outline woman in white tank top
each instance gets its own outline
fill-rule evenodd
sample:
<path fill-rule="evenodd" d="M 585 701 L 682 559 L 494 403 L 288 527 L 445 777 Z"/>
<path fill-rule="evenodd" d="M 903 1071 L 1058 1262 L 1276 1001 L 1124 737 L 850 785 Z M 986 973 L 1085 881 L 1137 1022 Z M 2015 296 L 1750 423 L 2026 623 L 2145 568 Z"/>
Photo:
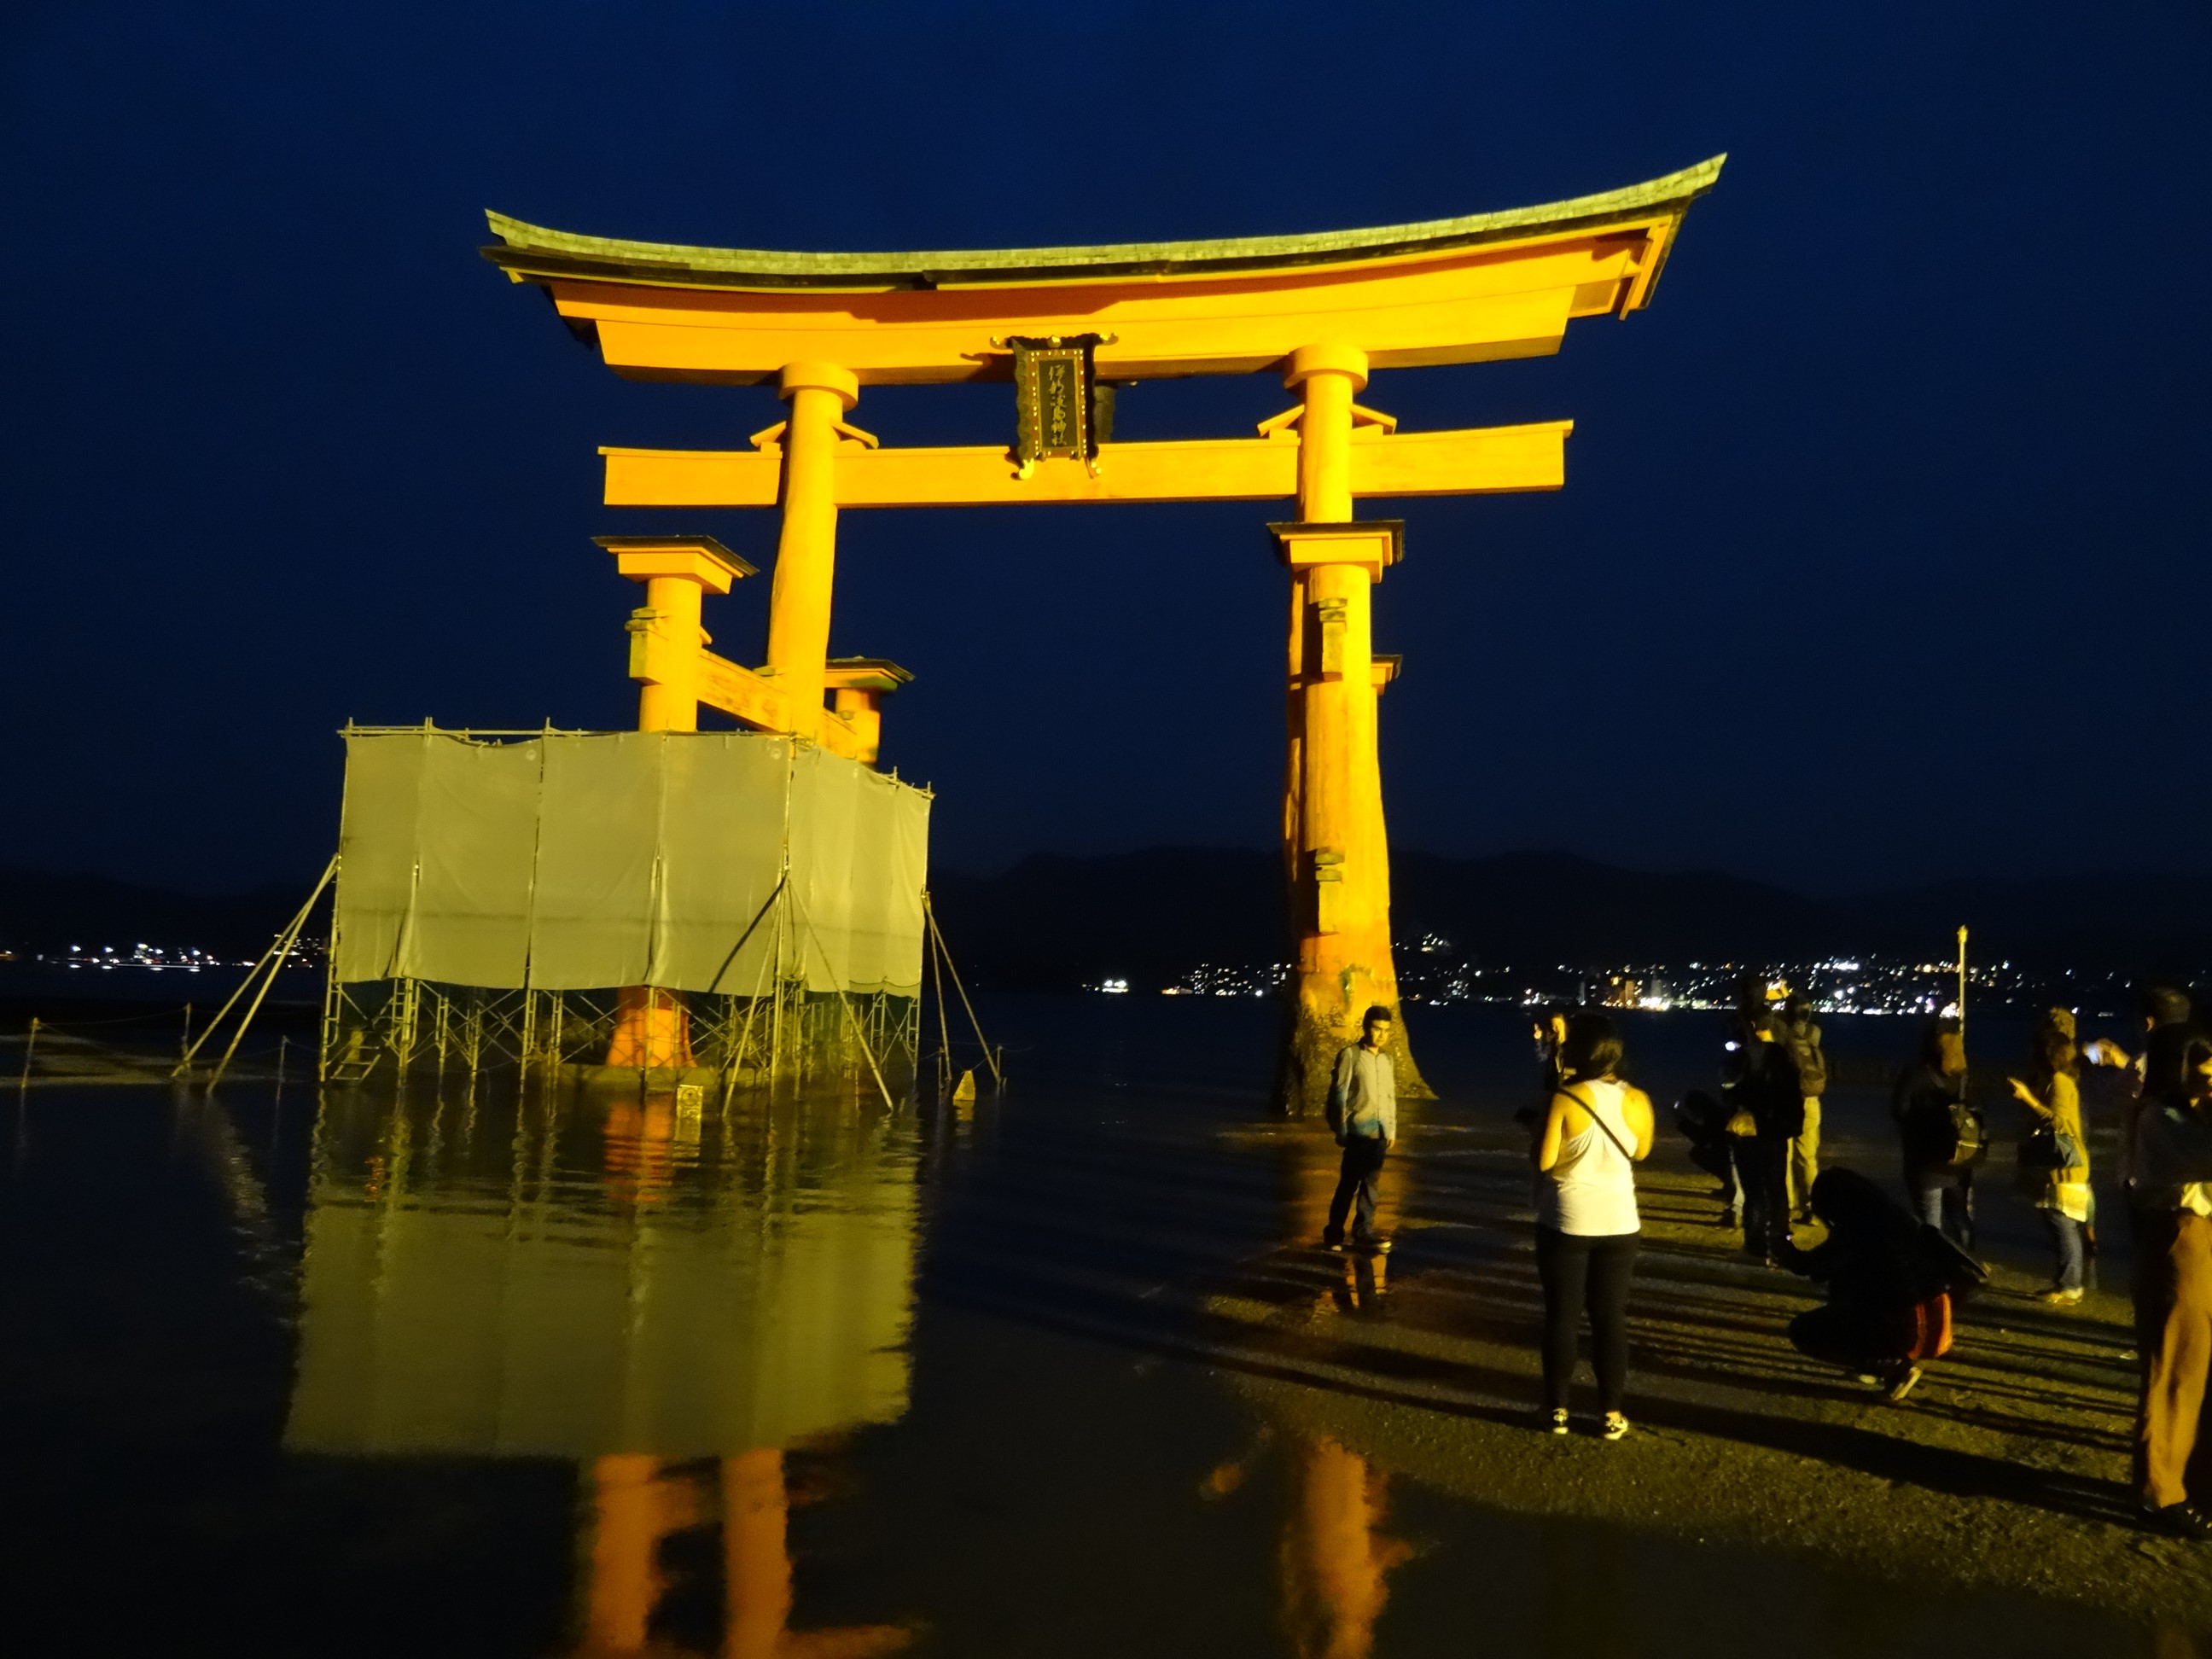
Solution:
<path fill-rule="evenodd" d="M 1531 1152 L 1536 1175 L 1537 1260 L 1546 1304 L 1543 1365 L 1548 1418 L 1553 1433 L 1569 1432 L 1568 1399 L 1577 1355 L 1579 1324 L 1586 1309 L 1606 1439 L 1619 1440 L 1629 1429 L 1622 1407 L 1626 1376 L 1626 1304 L 1640 1230 L 1632 1167 L 1651 1150 L 1654 1121 L 1650 1097 L 1618 1079 L 1623 1048 L 1609 1019 L 1587 1012 L 1571 1017 L 1561 1057 L 1565 1079 L 1538 1127 Z"/>

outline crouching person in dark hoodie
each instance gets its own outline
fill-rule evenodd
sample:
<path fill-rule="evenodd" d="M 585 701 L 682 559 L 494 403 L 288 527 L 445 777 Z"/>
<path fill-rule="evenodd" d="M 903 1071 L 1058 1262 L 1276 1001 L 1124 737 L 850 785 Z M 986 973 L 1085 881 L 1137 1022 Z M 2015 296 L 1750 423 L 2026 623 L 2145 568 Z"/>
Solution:
<path fill-rule="evenodd" d="M 1949 1346 L 1949 1303 L 1939 1278 L 1931 1269 L 1920 1223 L 1872 1181 L 1850 1170 L 1831 1169 L 1820 1174 L 1811 1191 L 1811 1210 L 1829 1229 L 1827 1240 L 1808 1251 L 1787 1243 L 1779 1253 L 1782 1266 L 1828 1286 L 1827 1304 L 1795 1317 L 1789 1328 L 1790 1340 L 1805 1355 L 1843 1368 L 1880 1387 L 1892 1403 L 1903 1400 L 1923 1375 L 1915 1361 L 1937 1357 Z"/>

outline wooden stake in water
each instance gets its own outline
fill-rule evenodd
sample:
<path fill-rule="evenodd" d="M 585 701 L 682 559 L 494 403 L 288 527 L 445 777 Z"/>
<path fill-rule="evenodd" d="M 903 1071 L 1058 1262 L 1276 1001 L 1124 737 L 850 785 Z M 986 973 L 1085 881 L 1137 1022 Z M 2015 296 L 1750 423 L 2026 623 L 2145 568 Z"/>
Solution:
<path fill-rule="evenodd" d="M 1963 924 L 1957 928 L 1957 1002 L 1960 1037 L 1962 1049 L 1965 1041 L 1967 979 L 1967 954 L 1968 928 Z"/>

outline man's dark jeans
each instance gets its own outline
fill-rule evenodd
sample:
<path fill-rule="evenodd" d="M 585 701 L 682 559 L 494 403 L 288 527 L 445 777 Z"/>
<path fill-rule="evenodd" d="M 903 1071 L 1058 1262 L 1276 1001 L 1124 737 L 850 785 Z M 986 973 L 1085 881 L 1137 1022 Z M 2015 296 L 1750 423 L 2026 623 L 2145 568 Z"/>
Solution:
<path fill-rule="evenodd" d="M 1376 1242 L 1375 1222 L 1378 1178 L 1386 1154 L 1386 1142 L 1379 1136 L 1355 1135 L 1345 1143 L 1340 1164 L 1340 1179 L 1329 1208 L 1324 1241 L 1330 1245 L 1343 1242 L 1346 1215 L 1356 1205 L 1352 1242 L 1364 1246 Z"/>
<path fill-rule="evenodd" d="M 1735 1149 L 1743 1194 L 1742 1218 L 1747 1251 L 1777 1258 L 1791 1238 L 1787 1185 L 1790 1139 L 1774 1134 L 1736 1138 Z"/>

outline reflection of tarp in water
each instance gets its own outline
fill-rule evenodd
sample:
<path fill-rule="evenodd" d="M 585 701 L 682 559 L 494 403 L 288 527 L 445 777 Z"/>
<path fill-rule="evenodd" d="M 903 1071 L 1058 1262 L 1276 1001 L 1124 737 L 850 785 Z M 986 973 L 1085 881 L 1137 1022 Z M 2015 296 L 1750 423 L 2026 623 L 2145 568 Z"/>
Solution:
<path fill-rule="evenodd" d="M 334 975 L 339 983 L 414 979 L 495 989 L 587 990 L 622 985 L 752 995 L 776 952 L 776 929 L 757 926 L 785 874 L 808 937 L 785 948 L 784 972 L 803 975 L 809 990 L 915 994 L 921 983 L 929 795 L 866 767 L 786 737 L 741 732 L 550 733 L 515 742 L 485 742 L 428 728 L 349 732 Z"/>
<path fill-rule="evenodd" d="M 665 1097 L 612 1121 L 587 1173 L 576 1167 L 599 1121 L 574 1125 L 558 1148 L 559 1121 L 533 1105 L 515 1134 L 478 1124 L 479 1167 L 453 1168 L 421 1106 L 349 1104 L 352 1121 L 325 1121 L 307 1223 L 300 1358 L 286 1443 L 295 1449 L 346 1454 L 437 1452 L 589 1459 L 617 1452 L 688 1458 L 783 1446 L 839 1427 L 893 1420 L 904 1412 L 918 1208 L 911 1165 L 859 1127 L 751 1121 L 717 1149 L 724 1125 L 685 1125 Z"/>

